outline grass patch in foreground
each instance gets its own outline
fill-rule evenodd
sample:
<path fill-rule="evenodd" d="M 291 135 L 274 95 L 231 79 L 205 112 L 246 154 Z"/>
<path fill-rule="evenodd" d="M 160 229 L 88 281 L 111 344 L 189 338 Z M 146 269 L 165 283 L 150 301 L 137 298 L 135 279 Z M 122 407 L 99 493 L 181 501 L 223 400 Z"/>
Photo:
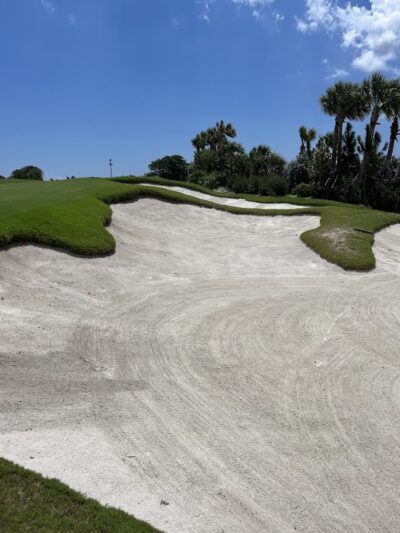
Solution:
<path fill-rule="evenodd" d="M 9 533 L 25 531 L 36 532 L 58 532 L 73 533 L 100 532 L 154 533 L 158 531 L 149 525 L 136 519 L 122 511 L 104 506 L 72 490 L 57 480 L 50 480 L 3 459 L 0 459 L 0 531 Z"/>
<path fill-rule="evenodd" d="M 348 270 L 372 270 L 376 264 L 372 249 L 374 233 L 391 224 L 400 223 L 400 215 L 377 211 L 360 206 L 316 199 L 301 199 L 291 196 L 270 198 L 251 195 L 222 194 L 194 184 L 157 178 L 143 178 L 124 177 L 112 179 L 83 179 L 46 182 L 7 180 L 0 181 L 0 247 L 20 242 L 41 244 L 63 249 L 84 256 L 102 256 L 115 251 L 115 239 L 105 228 L 111 220 L 112 212 L 109 204 L 132 201 L 145 197 L 215 209 L 235 214 L 265 216 L 291 216 L 312 215 L 321 216 L 321 227 L 301 234 L 302 241 L 323 258 Z M 234 197 L 262 203 L 286 203 L 305 206 L 303 209 L 250 209 L 223 205 L 190 196 L 191 189 L 217 197 Z M 160 188 L 156 185 L 180 186 L 188 189 L 188 194 Z M 153 186 L 138 185 L 145 181 Z"/>

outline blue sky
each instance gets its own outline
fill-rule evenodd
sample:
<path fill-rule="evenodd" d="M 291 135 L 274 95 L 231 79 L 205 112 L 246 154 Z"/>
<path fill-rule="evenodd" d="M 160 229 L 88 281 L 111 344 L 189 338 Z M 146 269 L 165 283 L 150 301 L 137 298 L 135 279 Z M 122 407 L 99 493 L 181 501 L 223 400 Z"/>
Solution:
<path fill-rule="evenodd" d="M 378 68 L 391 76 L 399 74 L 400 26 L 400 0 L 383 0 L 343 2 L 330 0 L 3 0 L 0 5 L 0 58 L 1 72 L 0 95 L 0 174 L 7 175 L 14 169 L 29 164 L 39 165 L 51 177 L 108 175 L 107 158 L 113 157 L 115 175 L 146 172 L 148 161 L 167 154 L 179 153 L 190 159 L 193 153 L 190 140 L 196 133 L 221 119 L 232 122 L 238 130 L 238 140 L 248 149 L 257 144 L 268 144 L 287 158 L 294 158 L 299 148 L 297 129 L 302 123 L 323 133 L 332 127 L 332 120 L 320 111 L 318 97 L 337 79 L 359 80 Z"/>

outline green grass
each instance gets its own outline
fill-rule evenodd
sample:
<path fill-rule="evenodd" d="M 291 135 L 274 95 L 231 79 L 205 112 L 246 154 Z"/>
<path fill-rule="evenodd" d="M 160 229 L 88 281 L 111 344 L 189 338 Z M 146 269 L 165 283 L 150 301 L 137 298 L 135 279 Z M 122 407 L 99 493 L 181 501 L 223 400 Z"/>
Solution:
<path fill-rule="evenodd" d="M 113 180 L 88 178 L 50 182 L 41 182 L 10 180 L 0 181 L 0 247 L 16 243 L 37 243 L 63 249 L 84 256 L 99 256 L 111 253 L 115 250 L 115 240 L 105 227 L 111 222 L 112 211 L 108 204 L 138 200 L 144 197 L 152 197 L 171 202 L 184 203 L 244 215 L 275 216 L 279 215 L 290 216 L 313 215 L 321 217 L 321 227 L 304 233 L 301 237 L 304 243 L 325 259 L 349 270 L 372 270 L 376 264 L 372 249 L 375 232 L 391 224 L 400 222 L 400 215 L 372 210 L 364 207 L 325 200 L 302 199 L 291 196 L 281 197 L 262 197 L 251 195 L 222 194 L 194 184 L 155 178 L 120 177 Z M 260 203 L 286 203 L 305 207 L 300 211 L 296 209 L 249 209 L 222 205 L 190 196 L 191 189 L 217 197 L 241 198 Z M 156 185 L 173 185 L 188 188 L 188 195 L 160 188 Z M 138 185 L 145 182 L 153 187 Z"/>
<path fill-rule="evenodd" d="M 51 532 L 80 533 L 93 532 L 112 533 L 116 532 L 125 533 L 154 533 L 158 531 L 150 526 L 119 510 L 107 507 L 72 490 L 65 485 L 56 480 L 50 480 L 0 458 L 0 531 L 9 533 L 25 531 L 32 532 Z"/>

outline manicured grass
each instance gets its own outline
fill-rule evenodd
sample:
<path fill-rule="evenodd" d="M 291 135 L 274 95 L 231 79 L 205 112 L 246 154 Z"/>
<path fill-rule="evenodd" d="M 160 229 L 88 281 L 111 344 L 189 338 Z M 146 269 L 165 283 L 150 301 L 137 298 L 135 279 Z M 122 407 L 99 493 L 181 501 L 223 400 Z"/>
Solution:
<path fill-rule="evenodd" d="M 23 531 L 48 533 L 55 532 L 75 533 L 98 532 L 156 533 L 158 530 L 117 509 L 106 507 L 72 490 L 65 485 L 56 480 L 50 480 L 0 458 L 0 531 L 10 533 Z"/>
<path fill-rule="evenodd" d="M 112 253 L 115 249 L 115 240 L 105 227 L 110 221 L 112 214 L 109 204 L 136 200 L 145 197 L 152 197 L 171 202 L 185 203 L 243 215 L 275 216 L 279 215 L 290 216 L 312 215 L 321 216 L 321 227 L 304 233 L 301 237 L 304 242 L 324 259 L 350 270 L 372 270 L 376 263 L 372 252 L 373 234 L 381 228 L 400 221 L 400 215 L 376 211 L 359 206 L 330 201 L 310 199 L 300 199 L 292 196 L 282 197 L 265 197 L 217 193 L 195 184 L 152 178 L 121 177 L 113 180 L 88 178 L 50 182 L 36 182 L 12 180 L 0 181 L 0 247 L 19 242 L 38 243 L 63 249 L 85 256 L 97 256 Z M 222 205 L 190 196 L 190 189 L 218 197 L 225 196 L 245 199 L 261 203 L 287 203 L 304 206 L 304 209 L 248 209 Z M 160 188 L 156 185 L 173 185 L 188 188 L 188 195 Z M 147 182 L 153 187 L 137 184 Z"/>

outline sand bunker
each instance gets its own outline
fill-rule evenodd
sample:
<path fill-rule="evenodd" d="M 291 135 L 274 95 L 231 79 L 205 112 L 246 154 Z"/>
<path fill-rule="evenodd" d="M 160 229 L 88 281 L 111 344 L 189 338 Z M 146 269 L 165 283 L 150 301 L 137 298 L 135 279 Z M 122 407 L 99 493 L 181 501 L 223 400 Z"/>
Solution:
<path fill-rule="evenodd" d="M 160 188 L 169 190 L 173 190 L 184 194 L 219 204 L 243 208 L 260 209 L 303 209 L 308 206 L 300 206 L 287 203 L 265 203 L 253 202 L 242 199 L 218 197 L 187 189 L 188 188 L 171 186 L 151 185 L 147 183 L 141 183 L 140 185 Z"/>
<path fill-rule="evenodd" d="M 105 503 L 122 508 L 170 533 L 207 533 L 322 532 L 397 531 L 400 518 L 400 365 L 399 352 L 400 330 L 400 228 L 390 228 L 377 235 L 378 270 L 367 274 L 347 273 L 325 262 L 300 242 L 299 234 L 318 225 L 318 217 L 239 217 L 222 212 L 144 199 L 132 204 L 115 205 L 111 230 L 117 241 L 117 254 L 101 259 L 81 259 L 47 249 L 27 245 L 0 252 L 0 455 L 49 476 L 54 476 Z"/>

